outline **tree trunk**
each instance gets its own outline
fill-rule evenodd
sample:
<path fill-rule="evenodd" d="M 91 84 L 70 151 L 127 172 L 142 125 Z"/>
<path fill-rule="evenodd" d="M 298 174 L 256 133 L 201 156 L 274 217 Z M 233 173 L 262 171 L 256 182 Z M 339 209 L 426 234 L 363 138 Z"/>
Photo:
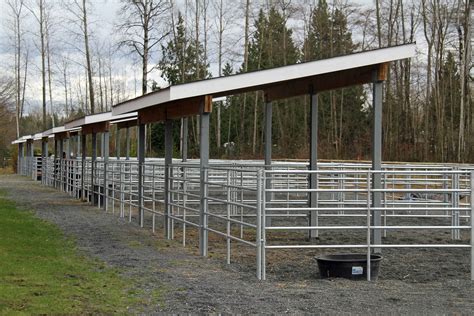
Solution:
<path fill-rule="evenodd" d="M 88 28 L 87 15 L 86 0 L 83 0 L 82 4 L 83 24 L 84 40 L 85 44 L 86 64 L 87 75 L 89 87 L 89 97 L 91 114 L 95 114 L 95 108 L 94 91 L 92 73 L 92 67 L 90 51 L 89 46 L 89 39 Z"/>
<path fill-rule="evenodd" d="M 42 103 L 43 117 L 42 121 L 43 129 L 46 130 L 47 128 L 47 115 L 46 92 L 46 59 L 45 36 L 45 31 L 44 8 L 44 4 L 43 0 L 39 0 L 39 7 L 40 13 L 39 17 L 40 33 L 41 65 L 42 90 Z"/>

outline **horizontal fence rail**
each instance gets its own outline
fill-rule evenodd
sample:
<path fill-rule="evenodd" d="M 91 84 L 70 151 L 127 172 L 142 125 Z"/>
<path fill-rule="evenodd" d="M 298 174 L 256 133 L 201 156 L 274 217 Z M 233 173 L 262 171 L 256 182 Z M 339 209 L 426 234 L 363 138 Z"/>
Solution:
<path fill-rule="evenodd" d="M 197 243 L 207 251 L 208 233 L 214 244 L 220 240 L 225 242 L 225 255 L 227 263 L 231 263 L 233 244 L 248 247 L 255 253 L 257 278 L 266 279 L 266 250 L 293 249 L 363 249 L 369 254 L 387 248 L 464 248 L 471 250 L 471 279 L 474 279 L 473 231 L 472 227 L 474 167 L 466 165 L 406 164 L 384 164 L 381 170 L 371 170 L 369 163 L 340 163 L 324 162 L 318 163 L 318 170 L 308 170 L 308 164 L 300 162 L 277 162 L 267 167 L 260 161 L 211 160 L 209 166 L 201 170 L 198 160 L 180 161 L 176 159 L 166 165 L 164 159 L 151 158 L 141 165 L 136 159 L 95 159 L 18 157 L 18 173 L 67 193 L 75 198 L 83 200 L 131 222 L 135 220 L 142 226 L 163 234 L 168 239 L 180 239 L 182 244 Z M 297 232 L 313 236 L 330 231 L 358 231 L 364 236 L 358 243 L 342 244 L 322 244 L 310 238 L 302 238 L 299 243 L 293 239 L 286 243 L 274 238 L 275 234 L 290 234 Z M 449 230 L 452 242 L 440 243 L 406 243 L 388 244 L 375 241 L 374 236 L 380 234 L 384 237 L 403 231 L 428 231 L 434 235 Z M 375 177 L 380 180 L 381 187 L 373 187 Z M 373 222 L 377 216 L 381 219 L 380 224 Z M 312 177 L 317 185 L 309 186 Z M 238 256 L 240 251 L 234 251 L 234 256 Z M 370 271 L 366 274 L 370 280 Z"/>

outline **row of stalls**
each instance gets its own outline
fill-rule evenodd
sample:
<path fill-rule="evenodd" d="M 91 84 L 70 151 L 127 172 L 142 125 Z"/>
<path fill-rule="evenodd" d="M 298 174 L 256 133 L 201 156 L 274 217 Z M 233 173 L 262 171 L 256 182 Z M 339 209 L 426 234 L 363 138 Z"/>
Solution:
<path fill-rule="evenodd" d="M 183 244 L 196 244 L 202 256 L 207 256 L 210 247 L 214 251 L 224 244 L 223 255 L 230 264 L 232 248 L 235 256 L 251 252 L 255 260 L 257 277 L 265 280 L 267 251 L 305 250 L 309 251 L 354 249 L 368 253 L 380 253 L 385 248 L 465 248 L 471 251 L 471 265 L 474 260 L 472 229 L 472 166 L 459 166 L 382 164 L 382 88 L 390 63 L 415 56 L 415 44 L 408 44 L 305 63 L 172 86 L 116 105 L 111 112 L 90 115 L 68 122 L 63 126 L 30 136 L 25 136 L 13 142 L 19 146 L 18 172 L 68 193 L 77 198 L 99 206 L 107 211 L 156 231 L 162 231 L 166 238 L 182 240 Z M 318 163 L 318 92 L 366 83 L 372 86 L 373 135 L 372 135 L 372 163 Z M 264 137 L 264 161 L 214 160 L 209 157 L 210 116 L 214 99 L 251 91 L 263 91 L 265 96 Z M 272 112 L 274 101 L 306 94 L 310 97 L 310 155 L 308 163 L 286 163 L 272 161 Z M 181 158 L 173 157 L 173 125 L 183 121 L 185 127 L 190 116 L 199 117 L 199 159 L 187 159 L 187 130 L 182 131 Z M 395 231 L 420 230 L 449 230 L 451 238 L 438 244 L 413 239 L 410 243 L 387 244 L 384 239 Z M 147 123 L 164 122 L 164 158 L 145 157 Z M 348 241 L 325 239 L 331 231 L 352 232 Z M 136 157 L 130 157 L 131 129 L 136 129 Z M 33 156 L 35 142 L 41 142 L 41 156 Z M 115 155 L 110 156 L 109 144 L 115 141 Z M 50 157 L 48 144 L 54 140 L 54 148 Z M 110 130 L 114 130 L 115 140 L 110 139 Z M 125 135 L 125 150 L 121 147 Z"/>

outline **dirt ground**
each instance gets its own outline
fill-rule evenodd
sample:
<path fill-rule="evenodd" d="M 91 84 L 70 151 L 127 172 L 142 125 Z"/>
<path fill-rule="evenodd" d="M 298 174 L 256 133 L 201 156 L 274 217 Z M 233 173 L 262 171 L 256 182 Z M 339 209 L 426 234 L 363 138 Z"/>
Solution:
<path fill-rule="evenodd" d="M 474 283 L 469 280 L 470 266 L 470 252 L 466 249 L 434 249 L 384 250 L 379 280 L 374 282 L 319 278 L 314 258 L 318 251 L 268 251 L 267 281 L 258 281 L 255 276 L 255 249 L 244 246 L 233 245 L 232 265 L 225 265 L 223 241 L 210 235 L 210 258 L 197 257 L 197 243 L 191 242 L 184 249 L 179 239 L 171 241 L 163 238 L 161 229 L 154 236 L 150 229 L 141 229 L 136 224 L 78 201 L 65 194 L 16 175 L 0 175 L 0 189 L 21 206 L 35 211 L 38 217 L 56 224 L 69 236 L 76 239 L 79 251 L 103 261 L 123 274 L 136 280 L 135 286 L 144 292 L 143 305 L 131 308 L 131 312 L 167 312 L 180 313 L 199 312 L 248 314 L 263 313 L 323 313 L 378 314 L 382 313 L 425 314 L 471 314 L 474 309 Z M 321 243 L 335 239 L 339 242 L 355 242 L 362 236 L 352 235 L 321 235 Z M 429 235 L 423 236 L 424 232 L 413 232 L 425 240 L 433 239 L 436 244 L 450 241 L 450 232 L 446 231 L 434 237 Z M 409 240 L 413 235 L 390 233 L 385 242 L 395 243 Z M 162 298 L 156 301 L 155 290 L 162 292 Z M 190 237 L 195 233 L 191 228 L 188 233 Z M 285 240 L 289 236 L 280 236 Z"/>

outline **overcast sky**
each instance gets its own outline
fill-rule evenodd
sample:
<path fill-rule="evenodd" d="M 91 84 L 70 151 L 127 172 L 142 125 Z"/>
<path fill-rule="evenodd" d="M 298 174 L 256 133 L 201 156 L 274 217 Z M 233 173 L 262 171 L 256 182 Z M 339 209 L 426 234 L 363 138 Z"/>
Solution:
<path fill-rule="evenodd" d="M 90 15 L 92 38 L 91 42 L 93 49 L 109 44 L 114 44 L 116 37 L 114 26 L 117 22 L 117 13 L 121 5 L 119 0 L 91 0 L 93 10 Z M 61 6 L 59 0 L 46 0 L 46 2 L 53 2 L 55 6 L 52 20 L 57 21 L 53 31 L 52 44 L 54 53 L 53 62 L 57 61 L 57 52 L 69 50 L 68 57 L 80 63 L 83 56 L 74 49 L 74 42 L 66 30 L 71 27 L 63 18 L 68 15 Z M 125 88 L 129 97 L 135 97 L 135 91 L 140 92 L 140 66 L 130 57 L 120 52 L 114 56 L 115 65 L 114 78 L 123 80 L 126 84 Z M 39 107 L 41 96 L 40 58 L 38 48 L 32 43 L 29 48 L 30 58 L 26 98 L 28 101 L 26 107 L 27 111 Z M 1 5 L 0 16 L 0 71 L 5 74 L 11 74 L 13 62 L 11 41 L 7 30 L 8 24 L 8 13 L 7 0 L 0 0 Z M 240 50 L 242 43 L 242 28 L 243 18 L 235 21 L 226 37 L 229 46 L 235 50 Z M 31 15 L 25 10 L 29 17 L 24 21 L 23 28 L 28 31 L 25 37 L 30 43 L 34 42 L 38 27 L 37 23 Z M 209 57 L 211 61 L 211 71 L 213 76 L 217 76 L 217 70 L 214 40 L 211 35 L 209 39 Z M 53 92 L 56 103 L 64 99 L 64 90 L 59 81 L 59 75 L 56 71 Z M 75 85 L 84 80 L 85 72 L 80 71 L 81 67 L 77 66 L 76 73 L 71 74 L 71 84 Z M 373 6 L 373 0 L 359 0 L 351 2 L 365 8 Z M 230 53 L 225 56 L 226 61 L 236 62 L 236 66 L 241 62 L 240 57 Z M 167 84 L 161 79 L 158 71 L 153 71 L 149 79 L 154 79 L 162 85 Z M 296 29 L 302 27 L 302 22 L 296 19 L 289 22 L 289 26 Z M 301 32 L 295 31 L 295 42 L 301 41 Z M 178 7 L 183 6 L 183 0 L 174 1 Z M 209 24 L 215 23 L 215 17 L 209 16 Z M 239 5 L 237 1 L 230 1 L 230 5 Z M 34 3 L 36 0 L 27 0 L 27 3 Z M 151 62 L 157 62 L 157 55 Z M 78 42 L 77 47 L 83 44 Z M 356 39 L 358 34 L 353 34 Z"/>

